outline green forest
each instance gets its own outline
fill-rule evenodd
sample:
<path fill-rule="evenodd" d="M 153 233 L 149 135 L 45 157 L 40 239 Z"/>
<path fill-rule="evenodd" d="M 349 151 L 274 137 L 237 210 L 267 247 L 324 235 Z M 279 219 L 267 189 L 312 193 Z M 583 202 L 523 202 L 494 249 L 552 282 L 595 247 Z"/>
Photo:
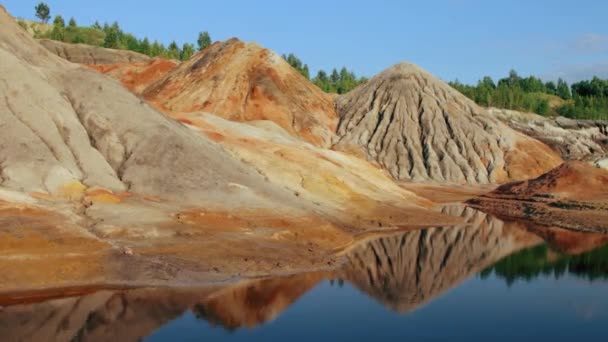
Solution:
<path fill-rule="evenodd" d="M 74 18 L 70 18 L 67 24 L 61 15 L 56 15 L 53 20 L 50 29 L 46 30 L 36 29 L 34 26 L 34 37 L 40 39 L 50 39 L 70 43 L 78 43 L 115 49 L 128 50 L 144 54 L 153 57 L 161 57 L 169 59 L 187 60 L 198 51 L 204 49 L 212 43 L 209 33 L 205 31 L 200 32 L 196 43 L 185 43 L 180 46 L 174 41 L 166 46 L 156 40 L 150 41 L 147 37 L 137 38 L 133 34 L 124 32 L 116 21 L 112 24 L 95 22 L 92 26 L 79 26 Z M 46 24 L 51 17 L 49 6 L 42 2 L 35 7 L 35 15 L 41 22 Z M 27 30 L 27 23 L 23 21 L 17 22 Z"/>
<path fill-rule="evenodd" d="M 522 77 L 513 69 L 508 76 L 495 82 L 492 78 L 487 76 L 478 81 L 476 86 L 462 84 L 458 80 L 448 83 L 454 88 L 480 105 L 485 106 L 532 112 L 542 115 L 551 116 L 560 115 L 571 118 L 588 119 L 608 119 L 608 80 L 603 80 L 595 77 L 591 80 L 586 80 L 574 83 L 570 86 L 563 80 L 559 78 L 556 83 L 552 81 L 544 82 L 535 76 Z"/>
<path fill-rule="evenodd" d="M 96 22 L 91 26 L 78 26 L 74 18 L 69 19 L 67 26 L 62 16 L 58 15 L 54 19 L 50 30 L 35 32 L 34 37 L 41 39 L 50 39 L 70 43 L 78 43 L 115 49 L 128 50 L 144 54 L 153 57 L 161 57 L 169 59 L 187 60 L 198 51 L 203 49 L 211 44 L 211 39 L 208 32 L 200 32 L 196 45 L 193 43 L 184 43 L 181 47 L 174 41 L 166 46 L 156 40 L 151 41 L 146 37 L 140 40 L 132 34 L 123 31 L 117 22 L 111 24 L 105 23 L 102 25 Z M 20 22 L 21 26 L 26 25 L 24 21 Z"/>
<path fill-rule="evenodd" d="M 357 77 L 354 72 L 350 71 L 346 67 L 342 67 L 339 72 L 336 68 L 333 68 L 330 74 L 323 70 L 319 70 L 314 78 L 310 78 L 309 68 L 307 64 L 303 63 L 299 58 L 292 53 L 288 55 L 283 55 L 283 58 L 293 67 L 297 70 L 305 77 L 311 81 L 325 92 L 343 94 L 351 90 L 360 84 L 368 80 L 364 77 Z"/>
<path fill-rule="evenodd" d="M 569 118 L 590 119 L 608 119 L 608 80 L 603 80 L 596 77 L 569 85 L 561 79 L 545 82 L 534 76 L 522 77 L 513 69 L 506 78 L 499 79 L 497 83 L 489 76 L 478 81 L 476 85 L 464 85 L 457 80 L 449 83 L 453 87 L 480 105 L 531 112 L 547 116 L 561 115 Z M 132 34 L 124 32 L 116 21 L 112 24 L 95 22 L 92 26 L 79 26 L 74 18 L 69 19 L 67 25 L 61 15 L 56 15 L 49 30 L 34 30 L 35 38 L 45 38 L 70 43 L 80 43 L 108 48 L 130 50 L 153 57 L 161 57 L 171 59 L 186 60 L 197 52 L 212 44 L 212 39 L 207 31 L 200 32 L 196 43 L 185 43 L 180 46 L 174 41 L 166 46 L 156 40 L 152 41 L 146 37 L 138 38 Z M 315 76 L 311 78 L 309 66 L 292 53 L 282 56 L 288 63 L 325 92 L 343 94 L 368 80 L 364 77 L 360 77 L 345 67 L 332 69 L 329 73 L 320 69 Z M 50 8 L 44 2 L 35 6 L 35 15 L 45 24 L 51 19 Z M 19 21 L 20 25 L 27 29 L 27 22 Z"/>
<path fill-rule="evenodd" d="M 604 279 L 608 279 L 608 246 L 604 246 L 588 252 L 578 255 L 568 255 L 555 252 L 558 256 L 551 256 L 550 249 L 546 244 L 523 250 L 507 257 L 481 272 L 481 278 L 486 278 L 492 274 L 504 279 L 509 286 L 517 280 L 524 280 L 529 281 L 540 276 L 551 276 L 558 278 L 566 274 L 575 275 L 589 280 Z"/>

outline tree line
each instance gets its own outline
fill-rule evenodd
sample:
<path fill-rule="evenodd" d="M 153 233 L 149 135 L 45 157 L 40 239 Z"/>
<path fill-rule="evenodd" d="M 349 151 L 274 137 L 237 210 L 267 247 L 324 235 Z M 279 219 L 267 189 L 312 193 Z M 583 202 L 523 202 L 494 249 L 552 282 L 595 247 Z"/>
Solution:
<path fill-rule="evenodd" d="M 356 76 L 354 72 L 349 70 L 345 67 L 342 67 L 339 71 L 334 67 L 329 75 L 325 70 L 319 70 L 316 75 L 316 76 L 311 79 L 308 65 L 304 63 L 296 56 L 292 53 L 285 55 L 284 53 L 283 57 L 291 66 L 300 72 L 305 77 L 310 80 L 321 89 L 325 92 L 343 94 L 351 90 L 357 86 L 367 81 L 367 78 Z"/>
<path fill-rule="evenodd" d="M 559 114 L 568 117 L 576 117 L 596 119 L 608 119 L 608 79 L 603 80 L 595 76 L 592 80 L 585 80 L 572 84 L 573 101 L 565 104 L 557 109 Z"/>
<path fill-rule="evenodd" d="M 166 46 L 156 40 L 151 41 L 146 37 L 139 39 L 132 34 L 123 31 L 117 22 L 100 24 L 97 20 L 92 26 L 79 26 L 74 18 L 70 18 L 67 25 L 62 15 L 56 15 L 53 20 L 51 29 L 44 31 L 36 31 L 33 37 L 55 40 L 70 43 L 78 43 L 115 49 L 128 50 L 144 54 L 153 57 L 161 57 L 171 59 L 187 60 L 197 52 L 211 45 L 212 41 L 208 31 L 200 32 L 196 44 L 185 43 L 180 47 L 174 40 Z M 342 94 L 347 92 L 368 79 L 364 77 L 359 77 L 353 72 L 344 67 L 339 70 L 335 68 L 329 74 L 323 70 L 319 70 L 316 76 L 311 78 L 308 65 L 304 63 L 292 53 L 282 56 L 288 63 L 325 92 Z M 50 9 L 48 5 L 42 2 L 35 7 L 36 16 L 44 23 L 48 23 L 51 17 Z M 20 22 L 21 26 L 25 26 L 25 22 Z"/>
<path fill-rule="evenodd" d="M 123 31 L 117 22 L 111 24 L 105 23 L 102 25 L 96 21 L 92 26 L 79 26 L 74 18 L 70 18 L 66 26 L 64 18 L 60 15 L 56 15 L 53 20 L 51 29 L 44 31 L 35 31 L 34 38 L 45 38 L 70 43 L 78 43 L 115 49 L 128 50 L 144 54 L 153 57 L 161 57 L 169 59 L 173 59 L 186 60 L 197 52 L 209 46 L 212 42 L 209 33 L 205 31 L 200 32 L 196 43 L 185 43 L 180 46 L 174 40 L 166 46 L 156 40 L 151 41 L 146 37 L 139 39 L 132 34 Z M 40 3 L 35 7 L 36 15 L 43 23 L 47 23 L 50 18 L 50 9 L 46 3 Z"/>
<path fill-rule="evenodd" d="M 608 80 L 602 80 L 596 77 L 589 81 L 580 81 L 569 86 L 561 77 L 557 82 L 550 81 L 544 82 L 539 78 L 533 76 L 521 77 L 516 71 L 511 70 L 508 76 L 495 82 L 491 77 L 487 76 L 478 81 L 476 85 L 464 85 L 457 80 L 449 83 L 453 87 L 480 105 L 524 111 L 534 112 L 541 115 L 560 115 L 572 118 L 591 119 L 608 119 Z"/>
<path fill-rule="evenodd" d="M 522 77 L 513 69 L 508 76 L 495 82 L 491 77 L 487 76 L 478 81 L 476 85 L 466 85 L 457 80 L 448 83 L 453 87 L 480 105 L 493 107 L 535 112 L 541 115 L 561 115 L 573 118 L 600 119 L 608 119 L 608 81 L 595 77 L 591 80 L 580 81 L 569 86 L 563 79 L 545 82 L 534 76 Z M 139 38 L 130 33 L 124 32 L 116 21 L 112 24 L 95 22 L 92 26 L 79 26 L 74 18 L 70 18 L 67 25 L 62 15 L 56 15 L 49 30 L 39 30 L 34 32 L 35 38 L 45 38 L 70 43 L 79 43 L 116 49 L 128 50 L 154 57 L 161 57 L 169 59 L 187 60 L 197 52 L 211 45 L 212 41 L 208 31 L 200 32 L 196 43 L 185 43 L 180 46 L 174 40 L 166 46 L 156 40 L 150 41 L 147 37 Z M 343 94 L 368 80 L 364 77 L 360 77 L 345 67 L 332 69 L 330 73 L 320 69 L 311 79 L 309 67 L 291 52 L 283 57 L 288 63 L 325 92 Z M 52 16 L 48 4 L 41 2 L 35 8 L 36 15 L 43 23 L 47 23 Z M 27 28 L 24 22 L 19 24 Z M 562 100 L 555 101 L 556 97 Z"/>

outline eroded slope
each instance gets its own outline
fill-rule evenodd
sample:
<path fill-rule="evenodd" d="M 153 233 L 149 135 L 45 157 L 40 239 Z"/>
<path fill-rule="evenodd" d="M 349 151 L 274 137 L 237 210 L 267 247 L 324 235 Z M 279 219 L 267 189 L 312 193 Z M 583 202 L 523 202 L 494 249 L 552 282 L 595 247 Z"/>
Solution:
<path fill-rule="evenodd" d="M 16 25 L 3 8 L 0 12 L 0 157 L 0 209 L 3 215 L 0 237 L 5 246 L 0 252 L 0 292 L 19 289 L 98 284 L 146 284 L 150 285 L 191 284 L 204 281 L 292 272 L 326 267 L 335 261 L 335 251 L 356 243 L 360 234 L 412 225 L 451 224 L 459 220 L 427 210 L 431 202 L 397 186 L 391 179 L 364 161 L 303 142 L 269 121 L 248 124 L 228 121 L 215 116 L 194 123 L 202 114 L 194 113 L 177 121 L 163 114 L 113 80 L 90 69 L 65 61 L 41 46 Z M 316 169 L 322 164 L 326 172 Z"/>
<path fill-rule="evenodd" d="M 131 51 L 125 50 L 118 50 L 83 44 L 73 44 L 47 39 L 41 39 L 37 41 L 47 49 L 53 53 L 73 63 L 93 65 L 103 65 L 121 63 L 149 62 L 152 58 L 146 55 Z"/>
<path fill-rule="evenodd" d="M 323 92 L 301 75 L 277 54 L 255 44 L 242 42 L 237 39 L 231 39 L 227 41 L 215 43 L 190 59 L 147 88 L 143 93 L 144 97 L 165 111 L 178 113 L 203 111 L 212 113 L 234 121 L 271 120 L 290 133 L 319 146 L 329 146 L 335 131 L 337 120 L 331 97 Z"/>
<path fill-rule="evenodd" d="M 497 183 L 534 177 L 558 165 L 561 161 L 560 157 L 548 147 L 538 141 L 516 132 L 492 117 L 484 110 L 450 87 L 414 65 L 403 63 L 391 67 L 337 100 L 337 110 L 340 117 L 336 147 L 343 150 L 361 154 L 370 160 L 376 161 L 397 180 L 430 181 L 477 184 Z"/>
<path fill-rule="evenodd" d="M 547 226 L 558 226 L 578 230 L 608 232 L 608 171 L 583 162 L 568 162 L 534 179 L 506 184 L 489 193 L 468 201 L 469 205 L 497 215 L 528 220 Z"/>
<path fill-rule="evenodd" d="M 599 120 L 575 120 L 562 117 L 550 118 L 531 113 L 525 113 L 511 110 L 492 108 L 488 108 L 489 112 L 507 124 L 512 128 L 518 131 L 541 141 L 546 144 L 559 153 L 564 160 L 576 160 L 593 161 L 604 158 L 608 155 L 608 122 Z"/>

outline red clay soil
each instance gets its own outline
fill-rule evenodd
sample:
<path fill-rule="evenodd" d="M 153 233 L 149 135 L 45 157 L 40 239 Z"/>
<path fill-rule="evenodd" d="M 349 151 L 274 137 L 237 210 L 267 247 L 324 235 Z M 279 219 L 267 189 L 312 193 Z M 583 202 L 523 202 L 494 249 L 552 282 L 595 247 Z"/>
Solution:
<path fill-rule="evenodd" d="M 608 171 L 595 167 L 583 162 L 574 161 L 565 163 L 535 179 L 506 184 L 496 189 L 492 194 L 496 195 L 519 196 L 525 196 L 525 197 L 550 195 L 556 197 L 562 197 L 569 200 L 590 201 L 604 201 L 608 200 Z"/>
<path fill-rule="evenodd" d="M 534 179 L 506 184 L 487 194 L 468 201 L 469 205 L 478 209 L 495 214 L 501 217 L 530 220 L 534 223 L 546 226 L 555 226 L 579 230 L 608 233 L 608 171 L 593 166 L 582 162 L 568 162 Z"/>
<path fill-rule="evenodd" d="M 179 65 L 176 61 L 168 60 L 158 58 L 148 62 L 144 62 L 122 63 L 106 65 L 86 65 L 87 67 L 105 74 L 118 80 L 126 87 L 133 92 L 139 94 L 148 86 L 164 76 Z"/>

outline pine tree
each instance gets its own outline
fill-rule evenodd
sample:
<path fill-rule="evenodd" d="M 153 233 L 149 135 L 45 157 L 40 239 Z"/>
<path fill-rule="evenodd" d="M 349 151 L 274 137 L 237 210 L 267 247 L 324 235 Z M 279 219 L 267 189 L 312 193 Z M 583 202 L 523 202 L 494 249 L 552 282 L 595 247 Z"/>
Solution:
<path fill-rule="evenodd" d="M 35 6 L 35 15 L 44 23 L 48 23 L 48 22 L 50 18 L 50 9 L 49 7 L 46 3 L 42 2 Z"/>
<path fill-rule="evenodd" d="M 65 23 L 63 19 L 60 15 L 59 15 L 54 18 L 53 25 L 53 27 L 50 34 L 50 38 L 54 40 L 63 41 L 65 36 Z"/>
<path fill-rule="evenodd" d="M 563 79 L 559 78 L 557 84 L 556 94 L 560 97 L 565 100 L 567 100 L 571 98 L 571 94 L 570 89 L 567 84 Z"/>
<path fill-rule="evenodd" d="M 310 73 L 309 68 L 307 64 L 304 64 L 304 65 L 301 71 L 301 74 L 308 79 L 310 79 Z"/>
<path fill-rule="evenodd" d="M 547 93 L 549 94 L 556 95 L 557 93 L 557 89 L 555 84 L 553 81 L 549 81 L 545 83 L 545 88 Z"/>
<path fill-rule="evenodd" d="M 147 55 L 151 55 L 151 46 L 149 41 L 148 38 L 144 38 L 141 42 L 140 40 L 140 47 L 141 53 Z"/>
<path fill-rule="evenodd" d="M 324 70 L 318 70 L 317 74 L 313 80 L 313 83 L 316 85 L 322 90 L 326 92 L 332 92 L 333 88 L 327 74 Z"/>
<path fill-rule="evenodd" d="M 167 58 L 172 59 L 179 59 L 180 57 L 180 51 L 179 47 L 175 41 L 172 41 L 168 47 L 167 54 Z"/>
<path fill-rule="evenodd" d="M 62 28 L 65 28 L 65 22 L 61 15 L 58 15 L 54 18 L 53 25 L 54 26 Z"/>
<path fill-rule="evenodd" d="M 340 76 L 337 70 L 337 69 L 334 68 L 330 76 L 330 81 L 334 84 L 332 85 L 337 85 L 340 79 Z"/>
<path fill-rule="evenodd" d="M 142 53 L 140 43 L 137 39 L 136 37 L 131 34 L 127 33 L 128 34 L 123 34 L 121 40 L 120 48 L 125 48 L 128 50 L 137 52 Z"/>
<path fill-rule="evenodd" d="M 303 63 L 295 54 L 291 53 L 288 55 L 283 54 L 282 57 L 289 64 L 301 74 L 308 79 L 310 79 L 310 75 L 308 65 Z"/>
<path fill-rule="evenodd" d="M 193 44 L 185 43 L 184 43 L 182 48 L 180 56 L 180 60 L 184 61 L 189 59 L 195 52 L 195 48 Z"/>
<path fill-rule="evenodd" d="M 517 72 L 513 69 L 511 69 L 509 73 L 509 77 L 508 78 L 509 84 L 513 86 L 519 83 L 520 79 L 521 79 Z"/>
<path fill-rule="evenodd" d="M 110 48 L 114 48 L 114 49 L 119 47 L 119 37 L 118 32 L 115 27 L 111 26 L 113 27 L 108 27 L 105 31 L 105 35 L 104 40 L 103 47 Z"/>
<path fill-rule="evenodd" d="M 200 32 L 199 35 L 197 42 L 199 50 L 199 51 L 202 50 L 211 45 L 211 38 L 208 32 L 206 31 L 202 32 Z"/>
<path fill-rule="evenodd" d="M 156 57 L 162 55 L 163 51 L 163 49 L 159 42 L 155 40 L 152 44 L 150 48 L 150 54 L 152 57 Z"/>

